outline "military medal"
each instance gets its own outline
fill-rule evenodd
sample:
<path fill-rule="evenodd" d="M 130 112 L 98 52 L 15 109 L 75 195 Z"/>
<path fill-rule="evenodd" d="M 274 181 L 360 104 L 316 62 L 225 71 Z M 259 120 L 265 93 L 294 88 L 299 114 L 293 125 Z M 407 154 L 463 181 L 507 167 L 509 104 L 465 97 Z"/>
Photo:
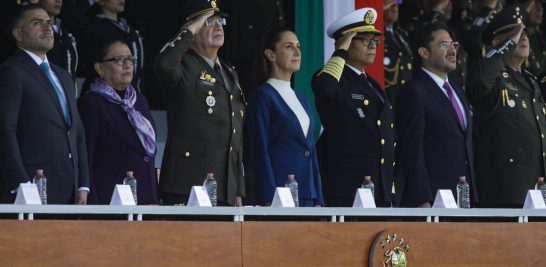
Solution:
<path fill-rule="evenodd" d="M 412 68 L 412 64 L 411 63 L 407 63 L 409 64 L 407 65 L 409 70 L 413 69 Z"/>
<path fill-rule="evenodd" d="M 513 108 L 514 106 L 515 108 L 515 101 L 513 100 L 509 100 L 508 105 Z"/>
<path fill-rule="evenodd" d="M 527 108 L 527 106 L 524 100 L 522 100 L 522 106 L 523 108 Z"/>
<path fill-rule="evenodd" d="M 206 71 L 202 71 L 200 78 L 200 80 L 206 80 L 205 75 L 206 77 Z"/>
<path fill-rule="evenodd" d="M 507 72 L 503 72 L 503 76 L 504 78 L 508 78 L 508 73 Z"/>
<path fill-rule="evenodd" d="M 390 65 L 391 61 L 390 58 L 386 57 L 384 59 L 384 65 L 386 66 Z"/>
<path fill-rule="evenodd" d="M 361 108 L 358 108 L 357 110 L 359 114 L 360 119 L 361 118 L 364 118 L 365 116 Z"/>
<path fill-rule="evenodd" d="M 208 96 L 206 99 L 207 105 L 209 106 L 208 113 L 211 114 L 213 113 L 212 107 L 215 105 L 216 101 L 214 97 L 212 96 Z"/>

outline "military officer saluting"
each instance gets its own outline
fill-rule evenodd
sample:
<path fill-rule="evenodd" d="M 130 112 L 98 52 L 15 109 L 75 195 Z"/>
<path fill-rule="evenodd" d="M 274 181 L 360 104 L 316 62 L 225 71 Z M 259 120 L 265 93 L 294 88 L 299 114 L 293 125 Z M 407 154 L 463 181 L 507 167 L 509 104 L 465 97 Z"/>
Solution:
<path fill-rule="evenodd" d="M 539 92 L 538 80 L 521 66 L 529 54 L 529 45 L 526 26 L 529 25 L 529 14 L 521 5 L 514 5 L 503 10 L 494 18 L 485 30 L 481 39 L 484 44 L 490 44 L 494 47 L 485 56 L 472 65 L 467 82 L 467 95 L 474 108 L 474 114 L 479 120 L 479 131 L 476 167 L 476 185 L 481 207 L 521 208 L 525 200 L 527 190 L 532 189 L 538 178 L 545 176 L 545 166 L 546 146 L 545 103 Z"/>
<path fill-rule="evenodd" d="M 158 77 L 167 108 L 168 134 L 158 191 L 159 198 L 166 204 L 175 204 L 187 202 L 192 186 L 202 184 L 208 173 L 213 173 L 217 183 L 218 205 L 241 206 L 245 191 L 242 163 L 242 129 L 244 118 L 245 103 L 237 74 L 232 66 L 217 56 L 218 49 L 223 45 L 224 37 L 223 27 L 227 15 L 219 10 L 215 1 L 199 0 L 188 0 L 183 9 L 183 20 L 187 22 L 157 56 L 154 64 L 154 68 Z"/>
<path fill-rule="evenodd" d="M 413 54 L 411 49 L 407 40 L 407 32 L 398 27 L 398 16 L 399 14 L 397 1 L 393 0 L 384 0 L 384 25 L 385 29 L 384 44 L 384 58 L 385 80 L 385 90 L 388 98 L 395 109 L 396 96 L 401 86 L 402 85 L 413 78 Z"/>
<path fill-rule="evenodd" d="M 375 201 L 377 206 L 384 207 L 391 206 L 391 192 L 393 185 L 394 149 L 393 120 L 392 105 L 379 84 L 365 72 L 365 68 L 371 65 L 374 61 L 376 49 L 380 44 L 380 39 L 376 37 L 383 34 L 373 26 L 378 14 L 373 8 L 363 8 L 345 15 L 331 24 L 327 31 L 328 36 L 336 40 L 336 50 L 326 65 L 312 76 L 312 89 L 315 95 L 316 107 L 324 127 L 322 138 L 322 166 L 325 173 L 323 181 L 323 193 L 326 197 L 326 205 L 336 207 L 352 206 L 356 190 L 361 186 L 365 176 L 370 176 L 375 186 Z"/>

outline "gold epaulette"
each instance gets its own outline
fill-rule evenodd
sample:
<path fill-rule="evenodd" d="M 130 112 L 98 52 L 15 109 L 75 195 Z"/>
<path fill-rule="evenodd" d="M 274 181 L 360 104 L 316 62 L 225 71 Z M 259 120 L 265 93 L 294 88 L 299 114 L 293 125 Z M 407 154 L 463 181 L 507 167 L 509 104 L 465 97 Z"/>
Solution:
<path fill-rule="evenodd" d="M 327 73 L 334 77 L 339 81 L 342 74 L 345 62 L 345 58 L 344 60 L 343 58 L 338 56 L 334 56 L 328 61 L 324 67 L 319 73 L 317 76 L 321 75 L 323 73 Z"/>

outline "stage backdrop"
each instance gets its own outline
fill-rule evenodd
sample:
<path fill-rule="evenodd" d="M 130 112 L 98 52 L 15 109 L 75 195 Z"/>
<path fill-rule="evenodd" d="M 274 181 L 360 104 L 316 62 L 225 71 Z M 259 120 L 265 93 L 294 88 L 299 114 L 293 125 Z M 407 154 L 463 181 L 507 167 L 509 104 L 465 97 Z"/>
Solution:
<path fill-rule="evenodd" d="M 308 98 L 311 105 L 316 123 L 315 134 L 316 141 L 321 131 L 321 126 L 320 119 L 316 111 L 315 106 L 314 95 L 311 88 L 311 80 L 312 76 L 318 69 L 322 68 L 329 59 L 334 51 L 334 40 L 330 38 L 326 35 L 326 30 L 331 23 L 340 17 L 354 10 L 366 7 L 372 7 L 379 13 L 375 24 L 375 28 L 383 32 L 383 0 L 370 0 L 297 0 L 296 5 L 295 30 L 301 45 L 302 57 L 302 62 L 300 70 L 295 73 L 295 89 L 305 94 Z M 383 47 L 381 44 L 377 50 L 374 64 L 366 68 L 366 72 L 372 76 L 384 88 L 384 71 L 383 58 L 384 52 Z"/>

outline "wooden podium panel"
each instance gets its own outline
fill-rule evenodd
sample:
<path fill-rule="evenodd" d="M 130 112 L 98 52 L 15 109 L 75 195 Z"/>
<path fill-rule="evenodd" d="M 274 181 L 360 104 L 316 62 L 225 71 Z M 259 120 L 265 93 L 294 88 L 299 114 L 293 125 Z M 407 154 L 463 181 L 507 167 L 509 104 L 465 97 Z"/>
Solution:
<path fill-rule="evenodd" d="M 243 266 L 367 266 L 371 246 L 376 236 L 384 229 L 396 229 L 399 238 L 403 237 L 412 250 L 414 262 L 409 262 L 407 266 L 458 266 L 474 267 L 497 266 L 526 266 L 527 259 L 528 235 L 527 225 L 538 229 L 532 234 L 537 236 L 532 244 L 535 248 L 536 263 L 543 254 L 539 251 L 546 246 L 545 223 L 532 224 L 502 223 L 445 223 L 377 222 L 355 223 L 277 222 L 243 222 L 242 236 L 243 258 Z"/>
<path fill-rule="evenodd" d="M 129 221 L 24 221 L 0 220 L 0 266 L 241 266 L 241 223 L 219 222 Z"/>

